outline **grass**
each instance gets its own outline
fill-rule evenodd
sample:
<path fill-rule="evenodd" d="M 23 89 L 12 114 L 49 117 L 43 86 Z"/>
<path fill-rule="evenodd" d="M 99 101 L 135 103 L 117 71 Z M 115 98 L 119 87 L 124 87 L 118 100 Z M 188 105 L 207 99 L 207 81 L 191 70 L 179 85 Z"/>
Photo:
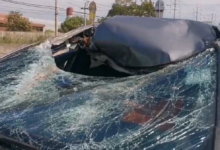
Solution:
<path fill-rule="evenodd" d="M 28 36 L 24 34 L 25 35 L 16 35 L 6 34 L 2 37 L 0 37 L 0 43 L 9 44 L 29 44 L 37 42 L 42 42 L 51 37 L 52 37 L 51 34 L 40 35 L 38 34 L 34 35 L 33 33 L 33 36 Z"/>
<path fill-rule="evenodd" d="M 41 34 L 37 33 L 25 34 L 27 33 L 21 34 L 12 34 L 4 33 L 4 34 L 2 37 L 0 33 L 0 58 L 26 45 L 38 42 L 42 42 L 51 37 L 53 37 L 54 34 Z"/>

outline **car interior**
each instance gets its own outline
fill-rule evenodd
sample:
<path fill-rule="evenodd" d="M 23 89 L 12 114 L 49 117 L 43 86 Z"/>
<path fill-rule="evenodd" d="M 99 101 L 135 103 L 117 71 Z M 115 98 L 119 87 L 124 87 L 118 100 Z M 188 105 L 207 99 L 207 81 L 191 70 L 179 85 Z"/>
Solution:
<path fill-rule="evenodd" d="M 52 46 L 53 55 L 56 63 L 57 67 L 65 71 L 84 75 L 93 76 L 115 77 L 126 77 L 131 75 L 125 71 L 119 69 L 119 67 L 116 71 L 117 66 L 113 68 L 112 66 L 116 66 L 113 61 L 112 61 L 106 56 L 102 53 L 98 52 L 98 51 L 92 43 L 92 38 L 94 34 L 95 30 L 95 28 L 91 28 L 89 29 L 84 31 L 84 32 L 74 36 L 67 41 L 57 46 Z M 62 53 L 57 55 L 60 51 L 65 51 Z"/>

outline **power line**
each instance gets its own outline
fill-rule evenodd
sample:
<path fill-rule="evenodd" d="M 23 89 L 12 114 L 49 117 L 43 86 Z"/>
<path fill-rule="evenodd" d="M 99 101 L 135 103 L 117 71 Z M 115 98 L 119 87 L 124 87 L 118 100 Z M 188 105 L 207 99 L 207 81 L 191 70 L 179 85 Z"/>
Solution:
<path fill-rule="evenodd" d="M 48 10 L 42 10 L 41 8 L 37 10 L 35 9 L 22 8 L 10 6 L 5 5 L 1 5 L 0 7 L 2 6 L 4 7 L 0 8 L 0 9 L 5 9 L 8 10 L 7 8 L 11 8 L 9 9 L 15 8 L 13 10 L 19 11 L 28 10 L 32 12 L 43 13 L 48 13 Z M 52 12 L 51 10 L 50 12 Z M 54 13 L 53 14 L 54 16 Z"/>
<path fill-rule="evenodd" d="M 58 0 L 55 0 L 55 4 L 54 8 L 53 6 L 50 6 L 40 5 L 27 3 L 14 1 L 12 0 L 1 0 L 1 1 L 10 3 L 24 6 L 34 7 L 42 9 L 53 10 L 55 11 L 55 21 L 54 19 L 55 23 L 55 36 L 57 36 L 58 30 L 58 17 L 59 13 L 58 15 L 58 10 L 63 11 L 67 10 L 63 8 L 59 8 L 58 5 Z M 85 25 L 86 23 L 86 19 L 85 17 L 86 13 L 84 10 Z M 83 13 L 81 12 L 76 12 L 75 10 L 75 13 Z"/>
<path fill-rule="evenodd" d="M 111 10 L 112 7 L 107 5 L 95 2 L 97 6 L 104 8 L 110 8 Z M 79 3 L 77 4 L 84 5 L 84 3 L 88 0 L 80 1 L 82 0 L 76 1 L 78 0 L 71 0 L 72 3 L 74 1 L 74 3 Z M 74 5 L 75 5 L 76 4 L 74 4 Z"/>
<path fill-rule="evenodd" d="M 184 9 L 190 10 L 191 12 L 190 7 L 192 8 L 193 6 L 193 16 L 195 16 L 195 18 L 192 18 L 196 20 L 196 21 L 205 19 L 205 21 L 209 20 L 210 21 L 214 21 L 215 19 L 214 13 L 213 15 L 211 14 L 207 14 L 207 12 L 201 12 L 202 10 L 201 5 L 200 7 L 197 5 L 186 4 L 181 2 L 182 7 L 183 6 L 186 6 Z M 204 13 L 206 14 L 208 15 L 204 15 Z"/>
<path fill-rule="evenodd" d="M 48 8 L 50 10 L 53 10 L 54 12 L 55 6 L 42 5 L 36 4 L 27 3 L 15 1 L 13 0 L 0 0 L 1 1 L 10 3 L 19 5 L 33 7 L 37 8 L 46 9 L 48 12 Z M 66 9 L 64 8 L 58 7 L 56 8 L 60 11 L 62 11 L 66 12 Z M 74 13 L 80 14 L 84 14 L 84 12 L 74 11 Z M 96 17 L 101 18 L 100 16 L 96 16 Z M 86 13 L 87 15 L 89 14 L 87 13 Z"/>
<path fill-rule="evenodd" d="M 57 7 L 53 6 L 50 6 L 40 5 L 28 3 L 19 2 L 15 1 L 10 1 L 12 0 L 8 1 L 10 0 L 0 0 L 2 1 L 11 3 L 20 5 L 32 7 L 45 9 L 49 10 L 47 9 L 52 10 L 53 10 Z M 58 7 L 56 8 L 60 11 L 65 11 L 66 13 L 66 9 L 64 8 Z M 81 12 L 73 11 L 76 13 L 83 14 L 83 12 Z"/>
<path fill-rule="evenodd" d="M 178 4 L 179 10 L 179 18 L 186 18 L 184 17 L 191 18 L 193 15 L 193 18 L 192 19 L 197 21 L 201 20 L 200 21 L 204 20 L 207 21 L 212 21 L 212 22 L 216 21 L 215 14 L 208 14 L 204 12 L 202 12 L 202 8 L 197 5 L 185 4 L 187 3 L 180 2 L 179 6 Z M 175 5 L 175 1 L 174 4 L 172 4 L 173 8 L 174 6 L 174 9 L 171 9 L 175 12 Z M 208 15 L 204 15 L 204 13 L 206 14 Z"/>
<path fill-rule="evenodd" d="M 170 5 L 169 6 L 171 7 L 173 5 L 173 9 L 171 9 L 169 10 L 173 10 L 173 18 L 175 19 L 176 18 L 177 4 L 177 0 L 174 0 L 173 4 Z"/>
<path fill-rule="evenodd" d="M 186 4 L 181 1 L 179 6 L 180 8 L 179 12 L 180 14 L 181 19 L 183 15 L 186 16 L 187 14 L 187 18 L 190 18 L 194 20 L 195 19 L 191 16 L 195 16 L 191 14 L 193 13 L 194 15 L 194 5 Z"/>
<path fill-rule="evenodd" d="M 85 1 L 84 7 L 80 8 L 84 10 L 84 24 L 86 27 L 86 10 L 90 8 L 88 8 L 89 2 L 88 0 L 86 3 Z"/>
<path fill-rule="evenodd" d="M 176 0 L 174 0 L 174 18 L 175 20 L 176 12 L 176 7 L 177 5 Z"/>
<path fill-rule="evenodd" d="M 196 22 L 198 19 L 198 6 L 196 9 Z"/>
<path fill-rule="evenodd" d="M 43 5 L 28 3 L 15 1 L 13 0 L 1 0 L 1 1 L 10 3 L 20 5 L 32 7 L 43 8 L 52 9 L 53 11 L 55 7 L 53 6 Z M 57 9 L 66 10 L 63 8 L 59 8 Z"/>
<path fill-rule="evenodd" d="M 197 15 L 201 15 L 199 11 L 199 7 L 197 6 L 195 11 L 194 14 L 196 14 L 196 21 L 198 21 L 198 17 L 200 17 Z"/>
<path fill-rule="evenodd" d="M 37 16 L 41 16 L 43 15 L 41 14 L 46 15 L 54 16 L 54 13 L 49 13 L 45 11 L 34 10 L 26 9 L 19 10 L 21 9 L 19 9 L 14 10 L 17 11 L 21 13 L 25 13 L 30 14 Z M 59 15 L 67 15 L 64 13 L 59 13 Z M 1 10 L 8 10 L 5 8 L 1 8 Z"/>
<path fill-rule="evenodd" d="M 98 3 L 96 3 L 97 5 L 109 8 L 113 8 L 112 7 Z"/>
<path fill-rule="evenodd" d="M 69 2 L 67 3 L 70 4 L 76 7 L 81 8 L 80 6 Z"/>
<path fill-rule="evenodd" d="M 71 2 L 68 2 L 67 3 L 72 5 L 78 8 L 85 10 L 89 9 L 84 7 L 82 9 L 81 5 L 84 4 L 82 5 L 86 4 L 83 2 L 88 2 L 86 0 L 82 2 L 83 1 L 78 1 L 74 0 L 74 3 L 72 3 L 72 1 L 72 0 L 71 1 Z M 113 7 L 111 7 L 103 4 L 97 3 L 95 4 L 100 6 L 102 7 L 98 7 L 97 10 L 98 11 L 108 11 Z M 101 18 L 103 17 L 97 16 L 95 17 Z M 106 9 L 107 7 L 110 8 L 110 9 Z M 100 10 L 99 8 L 104 8 Z M 76 3 L 77 3 L 79 4 L 74 4 Z M 86 14 L 88 15 L 87 12 Z"/>
<path fill-rule="evenodd" d="M 53 15 L 54 17 L 54 10 L 53 12 L 49 12 L 45 10 L 35 10 L 22 8 L 14 7 L 13 8 L 17 8 L 15 11 L 21 12 L 22 14 L 22 12 L 30 14 L 31 13 L 35 15 L 41 16 L 42 14 L 49 15 Z M 62 11 L 63 12 L 59 12 L 59 15 L 66 15 L 66 12 Z M 8 11 L 9 12 L 11 11 L 6 8 L 1 8 L 2 11 L 3 9 Z M 7 8 L 11 8 L 11 7 L 8 6 L 9 7 Z M 4 7 L 8 7 L 6 6 L 4 6 Z"/>
<path fill-rule="evenodd" d="M 185 8 L 184 7 L 183 8 L 184 4 L 183 5 L 181 1 L 179 4 L 179 19 L 181 19 L 183 15 L 189 13 L 189 11 L 184 11 Z M 187 6 L 187 10 L 191 10 L 188 8 Z"/>
<path fill-rule="evenodd" d="M 112 7 L 104 4 L 98 3 L 96 1 L 96 5 L 103 6 L 103 7 L 112 8 Z M 83 1 L 85 2 L 86 0 Z"/>
<path fill-rule="evenodd" d="M 212 22 L 216 19 L 216 15 L 212 13 L 210 16 L 211 16 L 210 22 L 211 21 Z"/>
<path fill-rule="evenodd" d="M 194 11 L 189 10 L 189 9 L 188 7 L 186 11 L 184 7 L 183 6 L 183 4 L 182 6 L 180 2 L 178 6 L 179 6 L 179 19 L 183 19 L 185 16 L 187 19 L 191 18 L 192 15 L 190 14 Z M 190 13 L 190 11 L 191 11 L 191 12 Z"/>

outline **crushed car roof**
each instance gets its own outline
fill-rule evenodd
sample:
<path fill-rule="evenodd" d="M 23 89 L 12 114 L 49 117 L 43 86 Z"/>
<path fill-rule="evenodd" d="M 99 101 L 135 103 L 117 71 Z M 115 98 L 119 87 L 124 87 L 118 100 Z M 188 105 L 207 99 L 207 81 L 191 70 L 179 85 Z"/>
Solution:
<path fill-rule="evenodd" d="M 119 65 L 125 67 L 149 67 L 166 64 L 182 60 L 193 55 L 206 50 L 207 48 L 211 47 L 218 37 L 217 36 L 216 32 L 212 26 L 205 23 L 194 21 L 188 20 L 156 18 L 148 17 L 122 16 L 115 16 L 105 21 L 97 27 L 93 40 L 94 44 L 97 48 L 99 50 L 109 57 L 115 62 Z"/>

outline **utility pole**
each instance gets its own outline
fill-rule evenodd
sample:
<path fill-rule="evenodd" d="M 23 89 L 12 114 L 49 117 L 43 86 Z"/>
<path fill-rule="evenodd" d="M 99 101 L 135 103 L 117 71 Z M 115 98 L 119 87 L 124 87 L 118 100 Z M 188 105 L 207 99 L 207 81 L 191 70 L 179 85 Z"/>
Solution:
<path fill-rule="evenodd" d="M 198 7 L 197 5 L 196 12 L 196 22 L 198 19 Z"/>
<path fill-rule="evenodd" d="M 172 4 L 166 6 L 170 6 L 170 14 L 173 9 L 173 18 L 175 19 L 176 18 L 177 4 L 177 0 L 174 0 L 175 1 L 171 0 L 174 1 L 170 3 Z M 181 0 L 178 0 L 179 1 Z M 173 7 L 172 8 L 172 6 L 173 6 Z"/>
<path fill-rule="evenodd" d="M 86 9 L 90 9 L 88 7 L 89 1 L 87 1 L 86 3 L 85 1 L 84 7 L 80 8 L 84 10 L 84 26 L 86 26 Z"/>
<path fill-rule="evenodd" d="M 176 8 L 177 4 L 176 0 L 174 0 L 174 20 L 176 17 Z"/>
<path fill-rule="evenodd" d="M 199 15 L 200 15 L 202 14 L 198 11 L 202 10 L 200 7 L 200 10 L 198 6 L 197 6 L 195 11 L 194 9 L 193 15 L 195 12 L 195 15 L 196 19 L 194 20 L 198 21 L 199 19 Z M 201 20 L 201 17 L 200 18 Z"/>
<path fill-rule="evenodd" d="M 211 14 L 211 23 L 212 21 L 212 24 L 215 19 L 214 16 L 215 18 L 215 14 Z"/>
<path fill-rule="evenodd" d="M 58 28 L 58 0 L 55 0 L 55 36 L 57 36 Z"/>
<path fill-rule="evenodd" d="M 179 6 L 179 19 L 181 19 L 181 15 L 182 11 L 181 12 L 181 7 L 180 2 L 178 6 Z"/>
<path fill-rule="evenodd" d="M 213 14 L 211 14 L 211 22 L 213 22 Z"/>
<path fill-rule="evenodd" d="M 159 2 L 158 6 L 159 4 L 159 13 L 158 11 L 159 15 L 159 18 L 161 18 L 160 15 L 160 10 L 161 12 L 160 7 L 160 0 L 157 2 Z"/>

